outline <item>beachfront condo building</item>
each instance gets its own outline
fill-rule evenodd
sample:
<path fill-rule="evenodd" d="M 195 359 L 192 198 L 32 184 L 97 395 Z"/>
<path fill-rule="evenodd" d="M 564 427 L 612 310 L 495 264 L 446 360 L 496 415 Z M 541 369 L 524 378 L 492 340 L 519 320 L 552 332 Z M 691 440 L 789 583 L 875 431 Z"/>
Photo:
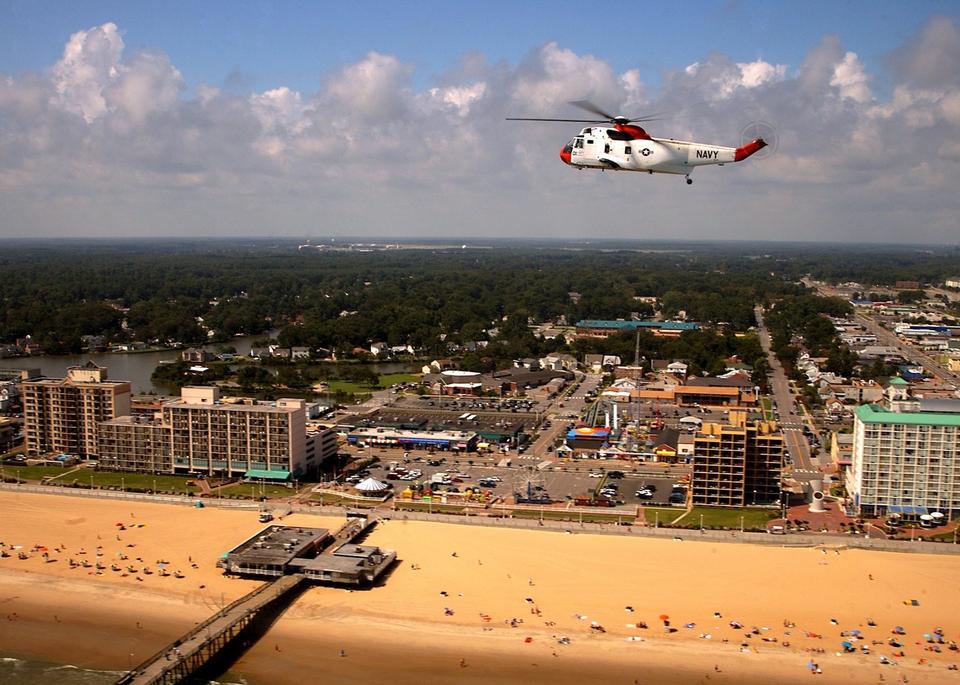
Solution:
<path fill-rule="evenodd" d="M 915 516 L 936 512 L 954 515 L 960 512 L 960 400 L 942 399 L 914 400 L 891 384 L 891 398 L 888 406 L 869 404 L 858 407 L 855 412 L 851 465 L 846 474 L 846 492 L 861 515 L 880 516 L 895 512 Z"/>
<path fill-rule="evenodd" d="M 781 476 L 785 451 L 783 434 L 774 423 L 763 421 L 748 422 L 746 412 L 730 411 L 729 425 L 705 423 L 694 437 L 693 471 L 691 484 L 693 505 L 740 507 L 750 505 L 770 505 L 781 498 Z"/>
<path fill-rule="evenodd" d="M 221 399 L 217 387 L 183 387 L 180 399 L 162 403 L 155 414 L 123 417 L 102 424 L 100 430 L 100 462 L 102 467 L 125 471 L 251 477 L 272 480 L 283 480 L 316 472 L 322 462 L 337 453 L 336 437 L 331 429 L 307 432 L 305 402 L 300 399 L 279 399 L 274 402 L 263 402 L 245 398 L 233 400 Z"/>
<path fill-rule="evenodd" d="M 126 381 L 108 381 L 107 369 L 88 361 L 85 365 L 68 368 L 66 378 L 30 378 L 23 381 L 20 386 L 24 417 L 24 435 L 28 454 L 41 455 L 53 453 L 71 454 L 86 458 L 96 456 L 98 452 L 98 427 L 101 423 L 130 413 L 131 384 Z"/>

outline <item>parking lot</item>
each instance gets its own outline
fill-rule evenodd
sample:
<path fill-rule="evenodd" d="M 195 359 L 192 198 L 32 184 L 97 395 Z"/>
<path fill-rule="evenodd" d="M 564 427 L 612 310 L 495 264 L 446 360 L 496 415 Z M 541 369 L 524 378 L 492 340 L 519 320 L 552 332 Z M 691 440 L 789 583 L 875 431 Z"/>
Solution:
<path fill-rule="evenodd" d="M 480 487 L 502 497 L 508 497 L 517 492 L 526 493 L 528 489 L 534 494 L 546 494 L 556 502 L 587 496 L 605 484 L 614 483 L 618 488 L 617 500 L 628 506 L 645 505 L 666 505 L 676 476 L 657 472 L 647 475 L 630 471 L 627 466 L 617 463 L 605 462 L 606 470 L 592 469 L 565 470 L 555 465 L 541 471 L 535 463 L 517 462 L 515 454 L 510 455 L 512 463 L 509 467 L 497 465 L 503 454 L 484 458 L 474 454 L 435 453 L 431 454 L 409 453 L 408 461 L 404 462 L 402 451 L 384 450 L 373 450 L 371 455 L 379 458 L 380 462 L 368 469 L 371 476 L 391 484 L 396 492 L 402 491 L 407 485 L 416 482 L 428 484 L 434 474 L 444 472 L 450 476 L 451 482 L 440 487 L 439 491 L 463 491 L 469 487 Z M 388 479 L 391 462 L 407 470 L 417 470 L 422 473 L 413 480 Z M 651 499 L 641 499 L 634 494 L 645 485 L 654 485 L 655 491 Z M 621 479 L 608 478 L 609 471 L 615 471 L 621 466 L 625 471 L 625 477 Z M 493 485 L 479 486 L 479 480 L 493 477 L 501 479 Z M 591 478 L 590 473 L 601 474 Z"/>

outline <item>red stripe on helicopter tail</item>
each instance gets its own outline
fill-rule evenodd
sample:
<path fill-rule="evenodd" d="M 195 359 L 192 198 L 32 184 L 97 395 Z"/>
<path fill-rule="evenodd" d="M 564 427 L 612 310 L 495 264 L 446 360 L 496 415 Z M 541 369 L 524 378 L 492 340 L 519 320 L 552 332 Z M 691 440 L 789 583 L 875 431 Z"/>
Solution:
<path fill-rule="evenodd" d="M 734 162 L 738 162 L 744 160 L 766 146 L 768 145 L 762 138 L 758 138 L 749 143 L 736 149 Z"/>

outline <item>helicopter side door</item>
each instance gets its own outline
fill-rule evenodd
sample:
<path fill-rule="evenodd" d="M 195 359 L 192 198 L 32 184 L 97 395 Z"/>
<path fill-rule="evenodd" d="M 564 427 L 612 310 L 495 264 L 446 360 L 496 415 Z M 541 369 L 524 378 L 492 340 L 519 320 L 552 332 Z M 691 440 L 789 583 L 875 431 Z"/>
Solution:
<path fill-rule="evenodd" d="M 598 154 L 602 147 L 603 141 L 595 133 L 592 129 L 586 128 L 574 140 L 574 147 L 571 158 L 571 163 L 580 166 L 598 166 Z M 578 147 L 578 140 L 581 145 Z"/>
<path fill-rule="evenodd" d="M 584 135 L 578 135 L 572 140 L 571 160 L 571 164 L 576 165 L 581 164 L 584 153 Z"/>

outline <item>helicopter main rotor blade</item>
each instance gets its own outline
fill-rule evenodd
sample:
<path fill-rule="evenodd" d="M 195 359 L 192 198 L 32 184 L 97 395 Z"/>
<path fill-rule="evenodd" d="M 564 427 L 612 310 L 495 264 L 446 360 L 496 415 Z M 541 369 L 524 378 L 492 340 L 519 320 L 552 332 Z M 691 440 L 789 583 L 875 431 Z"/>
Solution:
<path fill-rule="evenodd" d="M 616 117 L 604 111 L 588 100 L 579 100 L 575 101 L 571 101 L 570 104 L 602 117 L 607 121 L 612 121 L 616 119 Z"/>
<path fill-rule="evenodd" d="M 591 102 L 587 100 L 579 100 L 568 103 L 600 116 L 606 117 L 606 121 L 621 124 L 634 122 L 638 123 L 658 120 L 666 113 L 658 113 L 643 115 L 636 117 L 632 117 L 614 116 L 602 110 Z"/>
<path fill-rule="evenodd" d="M 586 123 L 598 124 L 609 123 L 608 120 L 591 120 L 571 119 L 549 118 L 530 118 L 506 117 L 506 120 L 513 121 L 525 121 L 548 122 Z"/>
<path fill-rule="evenodd" d="M 666 113 L 662 112 L 661 113 L 657 113 L 635 117 L 627 119 L 630 122 L 639 122 L 658 121 L 662 119 Z"/>

